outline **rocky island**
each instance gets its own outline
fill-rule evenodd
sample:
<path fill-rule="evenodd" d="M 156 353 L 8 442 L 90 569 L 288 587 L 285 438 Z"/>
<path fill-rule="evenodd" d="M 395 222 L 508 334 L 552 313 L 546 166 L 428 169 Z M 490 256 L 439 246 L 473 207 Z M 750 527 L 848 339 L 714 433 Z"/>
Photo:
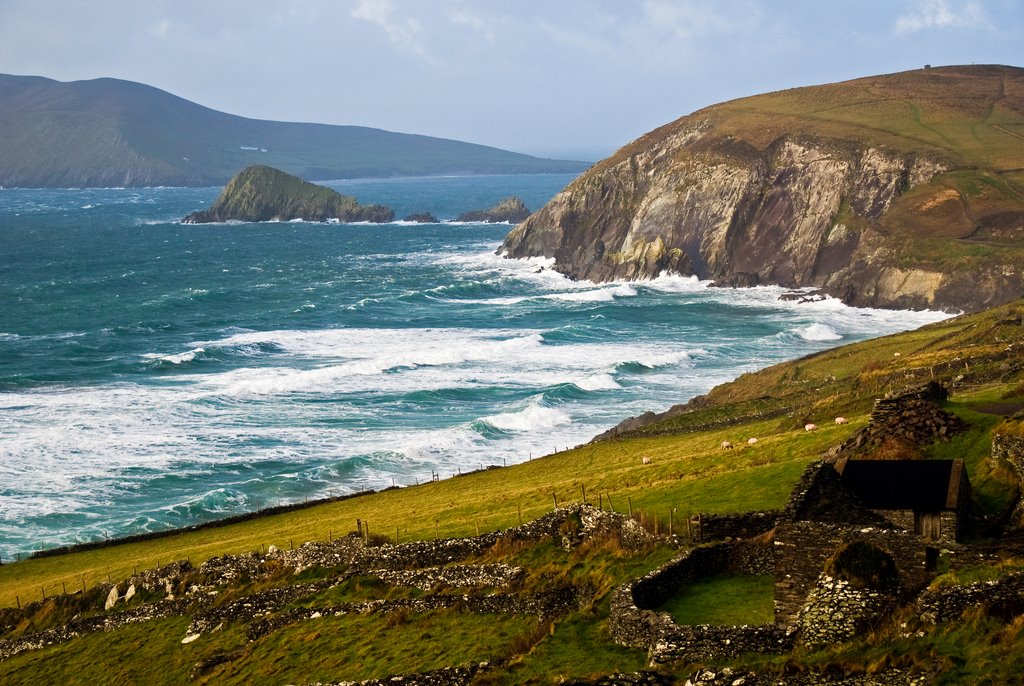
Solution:
<path fill-rule="evenodd" d="M 432 214 L 428 212 L 419 212 L 410 214 L 404 217 L 402 221 L 416 223 L 430 223 L 434 224 L 439 223 L 439 220 Z"/>
<path fill-rule="evenodd" d="M 258 222 L 275 220 L 286 221 L 297 219 L 309 221 L 324 221 L 335 219 L 345 222 L 390 222 L 395 218 L 391 208 L 379 205 L 360 205 L 354 197 L 341 194 L 331 189 L 308 182 L 268 166 L 254 165 L 244 169 L 232 179 L 209 209 L 191 213 L 182 219 L 182 223 L 204 223 L 230 221 Z"/>
<path fill-rule="evenodd" d="M 502 223 L 506 222 L 516 224 L 529 217 L 530 211 L 519 197 L 510 197 L 500 201 L 489 209 L 483 210 L 475 210 L 463 213 L 457 217 L 457 222 Z"/>
<path fill-rule="evenodd" d="M 1004 66 L 960 66 L 918 70 L 755 96 L 708 107 L 648 133 L 590 169 L 509 234 L 501 249 L 508 257 L 555 257 L 557 270 L 573 278 L 599 281 L 649 278 L 665 272 L 709 278 L 721 285 L 815 287 L 852 305 L 901 308 L 938 308 L 973 311 L 1012 300 L 1024 290 L 1024 69 Z"/>

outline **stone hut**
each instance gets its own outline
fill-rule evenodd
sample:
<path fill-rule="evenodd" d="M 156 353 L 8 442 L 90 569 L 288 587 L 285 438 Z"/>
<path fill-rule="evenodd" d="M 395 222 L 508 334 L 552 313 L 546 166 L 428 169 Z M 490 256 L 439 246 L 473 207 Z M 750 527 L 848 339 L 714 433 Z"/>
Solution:
<path fill-rule="evenodd" d="M 839 460 L 835 467 L 843 484 L 864 506 L 882 517 L 893 526 L 913 532 L 930 541 L 939 542 L 954 542 L 959 539 L 960 523 L 969 510 L 970 498 L 970 487 L 963 460 L 850 460 Z"/>
<path fill-rule="evenodd" d="M 817 462 L 807 468 L 794 490 L 774 533 L 775 621 L 782 625 L 794 625 L 811 591 L 815 588 L 828 560 L 843 546 L 854 541 L 863 541 L 891 556 L 897 568 L 900 596 L 907 600 L 924 588 L 934 575 L 938 554 L 937 541 L 953 540 L 970 498 L 969 485 L 962 461 L 888 461 L 846 460 L 839 463 Z"/>

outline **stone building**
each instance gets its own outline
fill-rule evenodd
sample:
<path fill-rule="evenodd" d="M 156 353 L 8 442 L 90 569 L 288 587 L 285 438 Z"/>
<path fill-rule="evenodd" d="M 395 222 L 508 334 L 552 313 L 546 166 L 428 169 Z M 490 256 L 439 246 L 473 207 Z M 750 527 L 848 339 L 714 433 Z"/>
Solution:
<path fill-rule="evenodd" d="M 782 625 L 794 624 L 829 560 L 839 548 L 854 541 L 866 542 L 891 556 L 897 568 L 900 595 L 908 599 L 924 588 L 933 576 L 938 556 L 937 542 L 954 540 L 970 499 L 969 485 L 962 460 L 943 461 L 937 460 L 901 461 L 844 460 L 838 463 L 819 462 L 809 466 L 798 483 L 776 527 L 774 538 L 775 598 L 776 622 Z"/>
<path fill-rule="evenodd" d="M 963 460 L 851 460 L 839 460 L 835 467 L 843 484 L 863 506 L 880 515 L 893 526 L 913 532 L 930 541 L 939 542 L 954 542 L 959 539 L 960 523 L 969 510 L 970 498 L 970 487 Z"/>

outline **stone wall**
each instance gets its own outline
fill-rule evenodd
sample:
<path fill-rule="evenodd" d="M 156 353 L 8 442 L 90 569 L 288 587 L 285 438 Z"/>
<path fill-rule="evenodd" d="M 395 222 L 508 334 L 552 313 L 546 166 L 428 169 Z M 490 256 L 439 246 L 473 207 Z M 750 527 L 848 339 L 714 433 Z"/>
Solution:
<path fill-rule="evenodd" d="M 0 660 L 21 652 L 63 642 L 87 633 L 111 630 L 129 622 L 145 621 L 175 615 L 193 615 L 187 638 L 214 628 L 223 621 L 251 621 L 259 615 L 278 611 L 291 601 L 320 592 L 356 574 L 408 579 L 418 584 L 460 586 L 469 584 L 491 586 L 513 584 L 521 575 L 521 569 L 501 565 L 471 566 L 453 564 L 487 551 L 500 542 L 555 540 L 567 548 L 579 545 L 594 537 L 612 536 L 626 549 L 643 545 L 653 538 L 639 523 L 623 515 L 575 503 L 519 526 L 475 537 L 371 546 L 357 536 L 347 536 L 327 542 L 307 542 L 292 550 L 279 550 L 270 545 L 266 551 L 210 558 L 196 569 L 186 560 L 143 571 L 118 584 L 103 584 L 100 595 L 108 598 L 105 614 L 79 617 L 64 626 L 12 640 L 0 640 Z M 344 571 L 327 580 L 281 587 L 247 595 L 234 602 L 212 608 L 212 602 L 224 588 L 247 580 L 272 579 L 286 569 L 296 573 L 309 568 L 337 568 Z M 541 614 L 559 612 L 558 608 L 591 597 L 594 590 L 576 586 L 552 588 L 553 595 L 544 593 L 495 601 L 487 607 L 518 607 L 518 611 Z M 159 594 L 159 600 L 118 612 L 117 604 L 127 602 L 130 589 Z M 15 624 L 44 608 L 42 601 L 6 613 L 4 622 Z M 485 606 L 470 600 L 466 608 L 479 607 Z M 574 527 L 563 526 L 572 519 Z"/>
<path fill-rule="evenodd" d="M 892 595 L 877 589 L 855 588 L 850 583 L 821 574 L 797 620 L 801 642 L 812 647 L 817 647 L 850 640 L 873 626 L 890 612 L 896 600 Z"/>
<path fill-rule="evenodd" d="M 915 602 L 915 614 L 922 621 L 933 624 L 956 620 L 968 609 L 982 607 L 987 614 L 995 615 L 1007 620 L 1024 613 L 1024 573 L 1018 572 L 1004 576 L 998 580 L 961 585 L 931 588 L 922 593 Z"/>
<path fill-rule="evenodd" d="M 1011 468 L 1018 478 L 1024 481 L 1024 437 L 997 433 L 992 435 L 991 458 L 995 464 L 1002 464 Z"/>
<path fill-rule="evenodd" d="M 737 514 L 702 514 L 690 521 L 695 541 L 702 542 L 707 542 L 730 539 L 741 539 L 752 538 L 763 535 L 772 530 L 782 511 L 774 510 L 772 511 L 756 511 Z"/>
<path fill-rule="evenodd" d="M 764 574 L 771 572 L 771 549 L 766 544 L 742 543 L 720 543 L 698 547 L 648 574 L 620 587 L 613 593 L 609 622 L 612 637 L 619 644 L 648 650 L 652 665 L 680 660 L 705 662 L 752 652 L 783 652 L 793 646 L 792 634 L 774 626 L 684 626 L 676 624 L 669 614 L 655 610 L 687 584 L 725 572 Z"/>
<path fill-rule="evenodd" d="M 853 527 L 843 524 L 806 521 L 782 522 L 776 529 L 774 541 L 775 569 L 775 619 L 778 624 L 790 625 L 796 623 L 811 590 L 815 587 L 827 561 L 840 546 L 855 540 L 863 540 L 890 554 L 895 561 L 899 574 L 902 599 L 911 597 L 927 585 L 933 575 L 927 568 L 927 547 L 922 540 L 912 532 L 874 527 Z"/>
<path fill-rule="evenodd" d="M 995 433 L 992 437 L 990 459 L 994 467 L 1002 467 L 1012 473 L 1018 479 L 1018 489 L 1024 491 L 1024 437 L 1000 433 Z M 1017 528 L 1024 527 L 1024 497 L 1018 501 L 1016 508 L 1010 516 L 1010 525 Z"/>
<path fill-rule="evenodd" d="M 869 424 L 837 448 L 835 454 L 871 449 L 879 446 L 888 439 L 898 439 L 919 445 L 927 445 L 937 439 L 948 440 L 954 435 L 963 431 L 966 426 L 960 418 L 941 409 L 939 403 L 945 402 L 948 397 L 948 389 L 936 382 L 930 382 L 901 389 L 876 400 L 871 413 Z"/>

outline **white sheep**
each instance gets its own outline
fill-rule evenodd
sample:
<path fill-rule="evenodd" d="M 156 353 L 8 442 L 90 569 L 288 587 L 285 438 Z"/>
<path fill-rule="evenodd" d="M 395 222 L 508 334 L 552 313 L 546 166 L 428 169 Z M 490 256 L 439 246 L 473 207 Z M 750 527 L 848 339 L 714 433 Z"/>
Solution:
<path fill-rule="evenodd" d="M 812 432 L 817 430 L 818 428 L 816 424 L 810 423 L 806 423 L 808 424 L 805 424 L 804 428 L 806 432 Z"/>
<path fill-rule="evenodd" d="M 848 420 L 844 417 L 840 416 L 836 416 L 838 417 L 835 417 L 834 421 L 836 425 L 843 425 L 848 424 Z"/>
<path fill-rule="evenodd" d="M 759 439 L 755 437 L 749 437 L 747 441 L 748 445 L 753 445 L 757 444 Z"/>
<path fill-rule="evenodd" d="M 734 448 L 731 442 L 726 440 L 727 441 L 722 441 L 721 446 L 722 449 L 726 449 L 730 450 Z"/>
<path fill-rule="evenodd" d="M 642 459 L 642 464 L 647 465 L 651 464 L 652 459 L 648 456 L 643 456 Z"/>

